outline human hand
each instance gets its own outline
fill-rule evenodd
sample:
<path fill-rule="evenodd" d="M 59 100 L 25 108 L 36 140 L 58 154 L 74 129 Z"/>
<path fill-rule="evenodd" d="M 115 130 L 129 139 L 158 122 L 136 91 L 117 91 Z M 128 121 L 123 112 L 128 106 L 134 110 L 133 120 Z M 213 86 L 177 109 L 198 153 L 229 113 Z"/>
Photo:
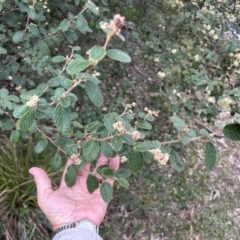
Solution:
<path fill-rule="evenodd" d="M 101 196 L 99 188 L 90 194 L 87 189 L 86 180 L 90 170 L 90 163 L 86 163 L 81 171 L 78 172 L 78 176 L 75 185 L 72 187 L 68 187 L 65 182 L 65 176 L 68 166 L 73 163 L 71 159 L 68 159 L 65 167 L 59 189 L 53 191 L 50 179 L 47 174 L 44 170 L 40 168 L 34 167 L 29 170 L 29 173 L 34 176 L 37 188 L 37 197 L 39 206 L 50 222 L 52 226 L 53 230 L 55 230 L 60 227 L 84 219 L 88 219 L 96 225 L 100 225 L 106 213 L 108 203 L 104 202 Z M 111 159 L 109 163 L 109 167 L 115 170 L 117 170 L 121 161 L 117 155 L 116 157 Z M 94 172 L 98 167 L 102 165 L 108 164 L 108 158 L 101 154 L 98 159 Z M 114 180 L 106 180 L 112 185 L 113 185 Z"/>

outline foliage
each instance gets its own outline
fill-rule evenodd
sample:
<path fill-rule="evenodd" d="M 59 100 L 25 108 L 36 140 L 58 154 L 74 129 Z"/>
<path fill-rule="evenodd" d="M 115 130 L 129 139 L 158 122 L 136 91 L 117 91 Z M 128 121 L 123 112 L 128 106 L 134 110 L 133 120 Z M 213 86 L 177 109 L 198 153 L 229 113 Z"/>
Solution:
<path fill-rule="evenodd" d="M 194 123 L 189 120 L 187 122 L 179 117 L 183 108 L 189 116 L 197 116 L 210 122 L 225 108 L 229 106 L 233 115 L 239 112 L 239 103 L 238 73 L 240 58 L 238 39 L 225 39 L 224 34 L 228 31 L 233 33 L 238 31 L 239 15 L 232 20 L 239 6 L 229 0 L 220 5 L 219 1 L 173 2 L 168 4 L 156 1 L 144 2 L 129 2 L 131 6 L 123 7 L 125 2 L 112 1 L 110 5 L 104 1 L 98 5 L 90 1 L 67 1 L 68 4 L 56 2 L 23 1 L 1 1 L 1 67 L 0 80 L 12 80 L 18 91 L 15 95 L 6 88 L 0 89 L 1 119 L 0 125 L 3 131 L 11 131 L 10 139 L 12 143 L 17 143 L 20 139 L 34 136 L 35 142 L 34 150 L 38 155 L 48 149 L 49 144 L 53 145 L 55 150 L 51 163 L 53 170 L 60 170 L 63 156 L 72 158 L 74 163 L 69 167 L 66 176 L 66 183 L 71 187 L 75 182 L 78 172 L 86 161 L 94 164 L 101 151 L 108 158 L 120 155 L 122 162 L 128 161 L 128 168 L 133 173 L 141 169 L 146 160 L 151 161 L 155 160 L 160 165 L 166 165 L 169 160 L 173 168 L 180 172 L 184 166 L 174 146 L 178 143 L 182 143 L 181 148 L 193 141 L 200 140 L 205 142 L 205 161 L 207 169 L 212 170 L 216 164 L 216 150 L 212 142 L 222 127 L 216 132 L 201 130 L 199 137 L 193 128 Z M 101 112 L 104 106 L 104 95 L 101 90 L 108 87 L 97 78 L 95 70 L 103 63 L 103 72 L 108 70 L 106 64 L 114 60 L 122 64 L 130 63 L 133 59 L 132 54 L 116 49 L 110 41 L 117 37 L 121 40 L 135 41 L 141 33 L 142 37 L 138 43 L 142 48 L 135 48 L 135 57 L 145 57 L 156 66 L 158 73 L 139 83 L 140 86 L 147 85 L 146 98 L 150 108 L 143 113 L 129 95 L 126 99 L 132 103 L 125 103 L 120 97 L 113 101 L 115 105 L 106 113 Z M 120 31 L 124 23 L 124 18 L 116 14 L 112 21 L 108 21 L 107 9 L 112 10 L 112 5 L 128 12 L 133 11 L 133 3 L 147 7 L 147 16 L 140 19 L 145 21 L 152 13 L 152 7 L 164 7 L 165 13 L 176 10 L 177 14 L 171 14 L 167 17 L 163 14 L 157 15 L 156 10 L 153 21 L 162 23 L 150 28 L 145 29 L 146 25 L 137 23 L 130 37 L 123 35 Z M 128 187 L 129 183 L 124 174 L 119 178 L 118 173 L 111 169 L 103 169 L 97 173 L 90 172 L 87 183 L 90 193 L 99 186 L 96 182 L 96 178 L 101 178 L 100 191 L 104 200 L 108 202 L 112 197 L 112 187 L 107 183 L 106 178 L 116 178 L 121 186 Z M 167 104 L 168 120 L 172 114 L 171 121 L 175 130 L 169 129 L 170 135 L 165 137 L 167 141 L 154 140 L 152 130 L 159 126 L 154 122 Z M 239 141 L 239 121 L 235 118 L 236 123 L 223 127 L 223 134 L 232 140 Z M 153 78 L 158 78 L 158 83 L 150 92 L 151 84 L 145 83 Z M 85 121 L 81 114 L 85 116 L 95 114 L 96 118 L 90 117 Z M 80 109 L 86 101 L 85 113 Z M 151 56 L 149 51 L 154 51 L 155 57 Z M 227 80 L 231 77 L 235 78 L 234 82 Z M 162 107 L 157 103 L 164 102 Z M 153 98 L 148 97 L 154 92 Z M 137 15 L 141 13 L 141 7 Z"/>
<path fill-rule="evenodd" d="M 1 208 L 0 212 L 1 216 L 0 227 L 0 233 L 1 239 L 8 239 L 12 240 L 21 239 L 37 239 L 41 238 L 48 239 L 49 232 L 51 231 L 48 221 L 40 210 L 37 205 L 36 190 L 34 181 L 28 172 L 29 168 L 37 164 L 46 165 L 46 162 L 42 162 L 42 155 L 34 155 L 32 148 L 31 141 L 26 141 L 17 147 L 9 142 L 9 141 L 5 136 L 1 135 L 0 160 L 0 202 Z M 45 152 L 46 158 L 47 158 L 49 154 Z"/>

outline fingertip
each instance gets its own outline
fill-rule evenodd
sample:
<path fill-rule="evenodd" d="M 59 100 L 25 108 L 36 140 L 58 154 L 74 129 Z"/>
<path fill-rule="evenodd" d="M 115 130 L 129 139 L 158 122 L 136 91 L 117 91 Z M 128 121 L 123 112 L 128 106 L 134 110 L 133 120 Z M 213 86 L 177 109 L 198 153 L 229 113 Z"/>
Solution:
<path fill-rule="evenodd" d="M 111 159 L 109 165 L 109 167 L 115 170 L 117 170 L 119 168 L 120 164 L 120 158 L 118 154 L 117 156 Z"/>

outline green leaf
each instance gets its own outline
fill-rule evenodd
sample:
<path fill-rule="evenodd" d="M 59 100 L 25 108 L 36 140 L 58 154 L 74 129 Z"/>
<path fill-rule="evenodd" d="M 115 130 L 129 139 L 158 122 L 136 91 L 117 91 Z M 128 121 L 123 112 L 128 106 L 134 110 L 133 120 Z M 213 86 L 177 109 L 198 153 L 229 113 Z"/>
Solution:
<path fill-rule="evenodd" d="M 90 56 L 94 61 L 98 61 L 102 59 L 103 59 L 106 54 L 106 50 L 101 46 L 95 45 L 97 46 L 92 47 L 92 49 L 90 51 Z"/>
<path fill-rule="evenodd" d="M 234 121 L 235 121 L 240 124 L 240 114 L 235 113 L 234 117 Z M 220 127 L 218 122 L 218 126 L 217 126 L 215 121 L 215 126 L 216 126 L 221 129 L 223 129 L 221 125 Z"/>
<path fill-rule="evenodd" d="M 191 140 L 191 138 L 186 134 L 183 135 L 182 134 L 180 138 L 183 143 L 189 143 Z"/>
<path fill-rule="evenodd" d="M 42 139 L 38 141 L 34 148 L 34 152 L 38 154 L 44 151 L 46 148 L 48 144 L 48 143 L 47 139 Z"/>
<path fill-rule="evenodd" d="M 82 150 L 82 154 L 84 161 L 88 162 L 92 162 L 96 160 L 100 153 L 100 146 L 98 141 L 94 140 L 90 140 L 90 141 L 84 143 Z"/>
<path fill-rule="evenodd" d="M 109 132 L 113 132 L 114 130 L 113 125 L 115 121 L 111 116 L 110 112 L 108 115 L 107 113 L 104 117 L 103 122 L 104 120 L 104 125 Z"/>
<path fill-rule="evenodd" d="M 216 164 L 217 158 L 217 153 L 214 145 L 210 142 L 206 142 L 204 150 L 204 159 L 206 167 L 210 170 L 213 170 Z"/>
<path fill-rule="evenodd" d="M 12 42 L 16 44 L 20 43 L 23 39 L 24 35 L 24 31 L 18 31 L 14 33 L 12 37 Z"/>
<path fill-rule="evenodd" d="M 183 171 L 184 169 L 183 163 L 182 162 L 179 156 L 175 150 L 171 149 L 170 154 L 170 161 L 173 168 L 179 172 Z"/>
<path fill-rule="evenodd" d="M 87 188 L 90 194 L 91 193 L 95 191 L 93 190 L 95 190 L 99 187 L 99 183 L 97 178 L 95 178 L 97 177 L 91 174 L 89 174 L 87 178 L 87 183 L 86 181 L 87 185 Z"/>
<path fill-rule="evenodd" d="M 35 111 L 35 109 L 30 108 L 28 112 L 22 117 L 17 121 L 17 125 L 19 126 L 20 130 L 24 132 L 29 130 L 29 129 L 33 123 L 34 119 Z"/>
<path fill-rule="evenodd" d="M 65 19 L 61 21 L 59 27 L 62 31 L 63 32 L 65 32 L 69 29 L 70 25 L 70 21 L 67 19 Z"/>
<path fill-rule="evenodd" d="M 108 165 L 100 165 L 97 169 L 97 173 L 101 175 L 102 175 L 102 169 L 106 167 L 108 167 Z"/>
<path fill-rule="evenodd" d="M 44 55 L 50 55 L 50 50 L 48 46 L 44 41 L 40 40 L 37 45 L 40 52 Z"/>
<path fill-rule="evenodd" d="M 101 90 L 98 85 L 94 83 L 91 81 L 86 81 L 85 86 L 86 91 L 90 99 L 94 104 L 95 105 L 98 107 L 102 106 L 103 104 L 103 98 Z"/>
<path fill-rule="evenodd" d="M 69 129 L 71 122 L 71 113 L 69 108 L 65 108 L 59 103 L 58 103 L 54 110 L 53 115 L 53 119 L 54 123 L 60 131 L 64 132 L 65 130 Z"/>
<path fill-rule="evenodd" d="M 7 96 L 6 96 L 5 100 L 16 102 L 19 102 L 20 99 L 18 99 L 20 98 L 14 95 L 9 95 Z M 1 93 L 0 92 L 0 94 L 1 94 Z"/>
<path fill-rule="evenodd" d="M 97 6 L 96 8 L 96 6 L 93 2 L 89 1 L 87 1 L 85 5 L 85 7 L 89 9 L 90 11 L 96 15 L 99 15 L 99 10 Z"/>
<path fill-rule="evenodd" d="M 229 139 L 235 141 L 240 141 L 240 124 L 236 124 L 238 123 L 234 124 L 229 124 L 224 127 L 222 131 L 223 131 L 224 136 Z"/>
<path fill-rule="evenodd" d="M 86 20 L 83 16 L 82 14 L 78 14 L 77 17 L 77 27 L 80 32 L 84 34 L 86 34 L 86 32 L 92 32 L 92 30 L 90 29 Z"/>
<path fill-rule="evenodd" d="M 40 33 L 38 27 L 33 24 L 31 24 L 28 26 L 30 31 L 34 36 L 39 37 L 40 35 Z"/>
<path fill-rule="evenodd" d="M 82 124 L 81 124 L 77 121 L 73 121 L 72 123 L 75 127 L 79 128 L 83 128 Z"/>
<path fill-rule="evenodd" d="M 11 143 L 15 143 L 18 142 L 18 141 L 20 137 L 20 132 L 16 130 L 15 130 L 11 133 L 10 137 L 10 141 Z"/>
<path fill-rule="evenodd" d="M 82 71 L 86 69 L 86 68 L 90 66 L 90 62 L 86 60 L 80 59 L 76 59 L 72 61 L 68 64 L 67 69 L 67 73 L 71 75 L 76 74 L 77 74 Z"/>
<path fill-rule="evenodd" d="M 150 122 L 154 121 L 155 117 L 154 119 L 154 116 L 150 115 L 147 115 L 146 120 L 150 121 Z"/>
<path fill-rule="evenodd" d="M 146 146 L 145 142 L 137 142 L 134 146 L 134 148 L 133 149 L 138 152 L 145 152 L 147 150 L 147 146 Z"/>
<path fill-rule="evenodd" d="M 3 99 L 8 96 L 9 93 L 8 89 L 4 88 L 0 89 L 0 98 Z"/>
<path fill-rule="evenodd" d="M 131 57 L 126 53 L 120 50 L 116 49 L 111 49 L 107 51 L 107 56 L 112 59 L 118 61 L 125 63 L 127 63 L 131 62 Z"/>
<path fill-rule="evenodd" d="M 72 165 L 68 166 L 67 171 L 65 177 L 65 181 L 67 185 L 67 186 L 71 187 L 75 184 L 77 177 L 78 171 L 75 165 L 74 164 L 70 164 Z"/>
<path fill-rule="evenodd" d="M 108 167 L 104 167 L 101 171 L 103 177 L 108 178 L 113 178 L 115 173 L 116 172 L 112 169 Z"/>
<path fill-rule="evenodd" d="M 205 129 L 200 129 L 200 131 L 199 131 L 202 136 L 208 136 L 209 134 L 209 132 Z"/>
<path fill-rule="evenodd" d="M 113 196 L 113 189 L 111 185 L 107 182 L 105 182 L 101 185 L 100 190 L 100 192 L 102 197 L 105 202 L 110 202 Z"/>
<path fill-rule="evenodd" d="M 172 117 L 171 118 L 171 122 L 172 120 L 174 127 L 178 130 L 176 131 L 180 132 L 184 129 L 185 125 L 184 121 L 179 118 L 180 117 L 174 116 Z"/>
<path fill-rule="evenodd" d="M 45 99 L 41 98 L 40 98 L 37 104 L 37 108 L 43 111 L 48 109 L 49 108 L 49 104 L 47 103 Z"/>
<path fill-rule="evenodd" d="M 115 151 L 120 151 L 121 150 L 123 146 L 123 142 L 120 136 L 114 136 L 111 141 L 112 146 Z"/>
<path fill-rule="evenodd" d="M 190 129 L 185 133 L 190 137 L 192 138 L 196 137 L 196 132 L 194 130 Z"/>
<path fill-rule="evenodd" d="M 48 85 L 51 87 L 56 87 L 60 86 L 60 82 L 61 78 L 59 77 L 53 77 L 55 78 L 51 78 L 48 82 Z"/>
<path fill-rule="evenodd" d="M 103 154 L 105 156 L 109 158 L 112 158 L 116 156 L 116 154 L 114 150 L 113 151 L 112 147 L 108 142 L 104 141 L 101 143 L 101 151 Z"/>
<path fill-rule="evenodd" d="M 232 41 L 229 46 L 228 51 L 228 53 L 233 53 L 236 49 L 238 46 L 237 42 L 236 41 Z"/>
<path fill-rule="evenodd" d="M 60 170 L 62 167 L 62 158 L 60 153 L 56 152 L 50 160 L 50 166 L 52 170 L 52 171 L 56 172 Z"/>
<path fill-rule="evenodd" d="M 129 159 L 128 163 L 129 169 L 133 172 L 135 172 L 141 169 L 143 165 L 143 159 L 141 154 L 132 150 L 129 154 Z"/>
<path fill-rule="evenodd" d="M 65 61 L 67 59 L 63 56 L 59 55 L 54 57 L 53 56 L 52 61 L 57 63 Z"/>
<path fill-rule="evenodd" d="M 121 134 L 121 136 L 120 136 L 125 143 L 132 146 L 133 144 L 134 146 L 135 141 L 132 137 L 131 135 L 127 134 Z"/>
<path fill-rule="evenodd" d="M 117 180 L 120 185 L 126 188 L 130 187 L 129 186 L 129 183 L 126 179 L 122 178 L 118 178 Z"/>
<path fill-rule="evenodd" d="M 36 15 L 37 17 L 35 9 L 31 6 L 30 6 L 27 11 L 28 17 L 33 20 L 36 19 Z"/>
<path fill-rule="evenodd" d="M 98 121 L 93 121 L 95 122 L 92 122 L 86 125 L 85 127 L 85 131 L 89 132 L 93 132 L 99 129 L 102 125 L 102 123 Z"/>
<path fill-rule="evenodd" d="M 151 130 L 152 128 L 151 124 L 149 122 L 145 121 L 140 121 L 138 122 L 137 123 L 137 127 L 142 129 Z"/>
<path fill-rule="evenodd" d="M 123 168 L 118 169 L 115 173 L 115 177 L 118 178 L 129 178 L 131 175 L 131 171 L 129 169 Z"/>
<path fill-rule="evenodd" d="M 7 50 L 5 48 L 1 47 L 0 48 L 0 55 L 3 54 L 1 55 L 6 54 L 7 54 Z"/>
<path fill-rule="evenodd" d="M 61 97 L 60 100 L 60 104 L 65 108 L 69 107 L 71 103 L 70 99 L 67 95 L 66 97 Z"/>
<path fill-rule="evenodd" d="M 38 124 L 37 126 L 37 122 L 34 118 L 34 120 L 31 126 L 28 131 L 31 133 L 36 133 L 37 132 Z"/>

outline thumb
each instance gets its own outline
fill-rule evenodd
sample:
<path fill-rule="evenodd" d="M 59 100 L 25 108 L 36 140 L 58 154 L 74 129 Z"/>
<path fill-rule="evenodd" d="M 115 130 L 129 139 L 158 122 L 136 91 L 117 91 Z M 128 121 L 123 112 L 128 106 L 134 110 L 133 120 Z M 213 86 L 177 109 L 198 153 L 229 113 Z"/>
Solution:
<path fill-rule="evenodd" d="M 29 169 L 29 173 L 32 175 L 33 175 L 36 185 L 37 189 L 37 193 L 38 203 L 40 204 L 44 202 L 44 201 L 53 191 L 50 179 L 47 174 L 43 169 L 35 167 L 33 167 Z"/>

